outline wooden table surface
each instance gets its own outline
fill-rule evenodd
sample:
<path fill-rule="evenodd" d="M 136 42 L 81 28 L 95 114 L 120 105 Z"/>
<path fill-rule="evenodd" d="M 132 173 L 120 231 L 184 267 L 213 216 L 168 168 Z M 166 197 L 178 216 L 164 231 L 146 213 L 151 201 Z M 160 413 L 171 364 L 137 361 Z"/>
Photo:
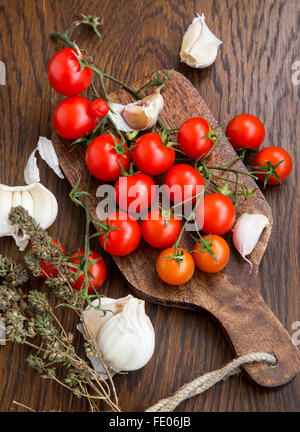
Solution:
<path fill-rule="evenodd" d="M 295 167 L 300 164 L 297 145 L 299 141 L 300 87 L 292 84 L 292 64 L 299 59 L 299 26 L 300 0 L 154 0 L 92 0 L 83 2 L 78 0 L 0 0 L 0 60 L 5 62 L 7 70 L 7 85 L 0 88 L 0 183 L 12 185 L 23 184 L 23 170 L 28 157 L 36 144 L 39 135 L 51 137 L 51 113 L 60 96 L 51 89 L 47 79 L 46 70 L 49 59 L 62 45 L 49 39 L 49 31 L 67 29 L 79 13 L 99 15 L 104 19 L 102 44 L 84 27 L 71 38 L 79 42 L 82 49 L 86 47 L 101 69 L 127 82 L 131 82 L 151 73 L 155 68 L 177 69 L 192 81 L 218 120 L 227 122 L 230 118 L 242 112 L 248 112 L 256 115 L 265 123 L 266 135 L 264 146 L 275 145 L 284 146 L 292 155 Z M 147 303 L 146 308 L 155 328 L 157 343 L 153 358 L 143 370 L 114 378 L 123 411 L 141 411 L 159 399 L 170 395 L 181 385 L 206 372 L 220 367 L 232 359 L 232 352 L 218 324 L 208 314 L 172 309 Z M 289 179 L 279 187 L 267 188 L 265 195 L 273 211 L 274 221 L 273 233 L 259 271 L 260 288 L 267 303 L 292 335 L 292 324 L 300 319 L 298 216 L 299 206 L 298 170 L 294 169 Z M 38 410 L 87 411 L 89 405 L 53 383 L 41 380 L 38 374 L 26 365 L 25 360 L 30 351 L 27 347 L 8 345 L 0 348 L 0 411 L 9 410 L 13 399 Z M 181 405 L 178 411 L 300 411 L 300 374 L 291 383 L 282 388 L 271 390 L 257 389 L 242 376 L 235 376 Z M 178 54 L 183 33 L 193 18 L 196 11 L 205 13 L 207 24 L 223 42 L 214 66 L 201 71 L 192 69 L 180 63 Z M 41 162 L 41 182 L 55 193 L 59 204 L 59 216 L 49 232 L 71 251 L 83 245 L 83 233 L 84 213 L 73 205 L 68 197 L 70 186 L 66 180 L 62 181 Z M 103 292 L 112 297 L 125 296 L 131 289 L 112 261 L 108 259 L 109 273 Z M 11 239 L 0 239 L 0 253 L 22 260 L 22 256 Z M 66 325 L 72 329 L 72 313 L 63 312 Z M 39 283 L 35 280 L 31 284 L 36 288 Z M 93 248 L 100 249 L 95 240 Z"/>

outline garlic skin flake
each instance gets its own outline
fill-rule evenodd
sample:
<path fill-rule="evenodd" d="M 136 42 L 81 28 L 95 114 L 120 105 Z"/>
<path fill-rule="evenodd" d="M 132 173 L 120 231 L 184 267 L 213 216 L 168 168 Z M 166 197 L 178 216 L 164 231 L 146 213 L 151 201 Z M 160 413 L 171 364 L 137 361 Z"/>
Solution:
<path fill-rule="evenodd" d="M 261 234 L 265 227 L 270 224 L 269 220 L 265 215 L 261 214 L 253 214 L 243 213 L 237 220 L 232 232 L 232 239 L 235 246 L 238 251 L 245 260 L 250 263 L 252 269 L 252 265 L 251 261 L 246 258 L 254 249 L 259 240 Z"/>
<path fill-rule="evenodd" d="M 184 35 L 181 48 L 180 55 L 181 61 L 187 64 L 188 66 L 196 68 L 205 68 L 213 64 L 217 56 L 219 46 L 223 43 L 210 31 L 205 22 L 205 17 L 203 12 L 201 16 L 197 14 L 193 21 L 188 28 Z"/>
<path fill-rule="evenodd" d="M 85 311 L 82 318 L 97 342 L 100 351 L 107 366 L 116 372 L 137 370 L 145 366 L 153 355 L 155 344 L 155 336 L 153 327 L 149 318 L 145 312 L 145 302 L 136 298 L 129 294 L 127 297 L 118 299 L 101 298 L 101 306 L 108 311 L 105 316 L 99 310 L 92 308 Z M 97 299 L 92 303 L 96 307 L 98 303 Z M 91 363 L 94 365 L 95 357 Z"/>
<path fill-rule="evenodd" d="M 30 238 L 21 231 L 18 227 L 12 225 L 9 220 L 8 217 L 11 208 L 20 205 L 25 208 L 32 217 L 40 224 L 43 229 L 49 228 L 57 217 L 58 207 L 56 199 L 54 195 L 40 183 L 36 183 L 25 186 L 18 186 L 12 187 L 0 184 L 0 237 L 8 236 L 12 236 L 15 240 L 18 247 L 22 252 L 27 246 Z"/>
<path fill-rule="evenodd" d="M 25 183 L 28 184 L 39 183 L 40 181 L 39 170 L 37 164 L 37 160 L 35 155 L 38 150 L 41 157 L 56 174 L 62 179 L 64 178 L 60 168 L 57 156 L 51 140 L 40 136 L 38 142 L 37 147 L 33 151 L 28 159 L 27 164 L 24 171 L 24 175 Z"/>
<path fill-rule="evenodd" d="M 160 92 L 160 88 L 152 94 L 147 96 L 141 100 L 125 105 L 113 103 L 109 104 L 112 111 L 109 112 L 109 115 L 121 131 L 126 132 L 130 132 L 134 130 L 147 130 L 154 126 L 161 111 L 164 105 L 164 100 Z"/>

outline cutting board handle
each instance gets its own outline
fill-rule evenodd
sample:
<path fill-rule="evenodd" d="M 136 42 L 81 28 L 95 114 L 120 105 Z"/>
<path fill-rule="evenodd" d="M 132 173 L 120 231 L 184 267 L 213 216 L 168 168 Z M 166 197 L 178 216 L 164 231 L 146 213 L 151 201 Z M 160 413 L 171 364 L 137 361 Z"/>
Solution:
<path fill-rule="evenodd" d="M 290 336 L 287 331 L 265 303 L 257 288 L 257 282 L 256 278 L 252 277 L 247 285 L 241 291 L 241 286 L 236 286 L 232 285 L 228 291 L 229 295 L 226 304 L 220 305 L 214 310 L 211 311 L 224 328 L 230 339 L 236 353 L 239 356 L 254 352 L 263 352 L 275 354 L 277 361 L 276 365 L 272 366 L 265 363 L 254 363 L 243 366 L 244 369 L 254 382 L 263 387 L 275 387 L 288 383 L 300 371 L 300 356 L 298 348 L 294 345 Z"/>

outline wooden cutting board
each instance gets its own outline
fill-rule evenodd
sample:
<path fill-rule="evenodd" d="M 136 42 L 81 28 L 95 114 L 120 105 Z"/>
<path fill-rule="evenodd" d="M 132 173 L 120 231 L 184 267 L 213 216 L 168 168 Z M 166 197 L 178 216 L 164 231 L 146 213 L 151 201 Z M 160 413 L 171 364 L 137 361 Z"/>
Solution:
<path fill-rule="evenodd" d="M 232 245 L 230 261 L 227 267 L 219 274 L 206 274 L 198 270 L 190 281 L 184 285 L 176 287 L 167 285 L 160 280 L 155 271 L 155 260 L 160 251 L 148 246 L 143 240 L 137 251 L 126 257 L 113 257 L 116 263 L 130 284 L 136 295 L 148 301 L 170 306 L 191 309 L 204 308 L 219 321 L 229 338 L 236 354 L 240 356 L 253 352 L 265 352 L 274 353 L 278 361 L 275 366 L 257 363 L 244 366 L 245 371 L 258 386 L 275 387 L 289 382 L 300 369 L 300 356 L 288 333 L 265 303 L 259 291 L 256 275 L 271 233 L 272 225 L 266 227 L 254 251 L 249 257 L 253 264 L 253 271 L 249 275 L 249 264 L 243 261 Z M 174 71 L 170 75 L 162 91 L 166 103 L 160 117 L 170 128 L 178 127 L 186 118 L 199 116 L 207 118 L 215 127 L 217 123 L 209 109 L 192 84 L 183 75 Z M 85 190 L 87 184 L 88 174 L 85 164 L 85 146 L 78 146 L 70 153 L 70 143 L 62 141 L 56 134 L 53 134 L 53 142 L 62 168 L 71 185 L 75 185 L 81 175 L 81 189 Z M 271 210 L 259 189 L 254 198 L 240 203 L 237 209 L 237 216 L 245 212 L 266 214 L 272 224 Z M 222 164 L 236 157 L 236 153 L 227 140 L 220 140 L 218 146 L 218 151 L 213 153 L 209 161 L 211 165 Z M 127 92 L 122 89 L 110 95 L 111 101 L 125 104 L 134 100 Z M 91 199 L 90 203 L 92 216 L 96 217 L 95 211 L 98 201 L 94 195 L 100 183 L 93 179 L 91 189 Z M 258 186 L 249 176 L 243 176 L 243 182 L 251 191 Z M 188 233 L 184 235 L 182 245 L 190 250 L 193 244 Z M 246 169 L 242 162 L 238 160 L 234 167 L 240 170 Z M 138 89 L 148 79 L 136 83 L 131 87 Z M 219 128 L 218 135 L 225 135 Z M 273 262 L 269 265 L 277 265 Z"/>

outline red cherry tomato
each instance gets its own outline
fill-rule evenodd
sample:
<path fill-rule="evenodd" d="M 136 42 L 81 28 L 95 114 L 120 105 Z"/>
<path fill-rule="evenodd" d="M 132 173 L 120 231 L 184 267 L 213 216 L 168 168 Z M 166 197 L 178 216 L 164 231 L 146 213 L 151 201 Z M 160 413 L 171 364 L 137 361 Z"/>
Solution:
<path fill-rule="evenodd" d="M 233 226 L 235 221 L 236 215 L 235 208 L 232 202 L 228 197 L 218 193 L 214 193 L 204 197 L 202 207 L 201 202 L 196 212 L 196 220 L 199 227 L 201 229 L 206 233 L 222 235 L 229 231 Z"/>
<path fill-rule="evenodd" d="M 191 166 L 187 164 L 179 164 L 174 166 L 167 172 L 164 183 L 169 188 L 173 188 L 174 192 L 166 190 L 166 192 L 170 197 L 171 201 L 172 201 L 176 204 L 184 201 L 187 203 L 190 198 L 194 197 L 192 201 L 194 204 L 200 196 L 196 197 L 202 189 L 205 184 L 205 180 L 197 170 Z"/>
<path fill-rule="evenodd" d="M 264 140 L 265 136 L 265 130 L 264 126 L 260 120 L 256 117 L 252 115 L 248 114 L 240 114 L 232 119 L 229 123 L 226 130 L 226 135 L 230 141 L 233 146 L 238 149 L 244 147 L 255 149 L 261 145 Z"/>
<path fill-rule="evenodd" d="M 155 184 L 151 177 L 145 174 L 141 173 L 137 173 L 132 175 L 126 176 L 121 176 L 117 181 L 115 185 L 115 196 L 117 204 L 123 209 L 130 212 L 134 213 L 138 212 L 142 212 L 149 208 L 155 197 Z"/>
<path fill-rule="evenodd" d="M 106 278 L 106 265 L 102 256 L 95 251 L 91 251 L 88 261 L 89 264 L 88 271 L 90 275 L 88 276 L 89 284 L 88 293 L 92 293 L 99 289 L 103 284 Z M 71 264 L 69 268 L 76 273 L 76 281 L 72 284 L 73 288 L 79 291 L 80 290 L 85 288 L 84 285 L 85 275 L 83 269 L 83 265 L 85 257 L 85 250 L 80 250 L 80 252 L 77 251 L 70 256 L 69 261 Z M 72 264 L 78 266 L 79 268 L 72 267 Z"/>
<path fill-rule="evenodd" d="M 40 277 L 45 278 L 43 279 L 49 278 L 53 278 L 58 276 L 58 269 L 57 269 L 53 267 L 53 263 L 46 263 L 43 258 L 40 263 L 41 270 Z M 66 254 L 66 250 L 63 245 L 58 242 L 57 240 L 53 240 L 53 241 L 61 250 L 63 254 Z"/>
<path fill-rule="evenodd" d="M 90 111 L 93 116 L 97 118 L 101 118 L 105 117 L 108 113 L 109 111 L 109 107 L 107 102 L 103 99 L 100 99 L 100 98 L 93 101 L 90 106 Z"/>
<path fill-rule="evenodd" d="M 208 122 L 203 118 L 194 117 L 187 120 L 183 123 L 179 129 L 178 133 L 177 140 L 179 144 L 179 149 L 190 158 L 201 159 L 205 157 L 214 145 L 214 141 L 209 138 L 210 132 Z M 214 136 L 213 131 L 211 136 Z"/>
<path fill-rule="evenodd" d="M 136 142 L 132 152 L 134 162 L 138 169 L 147 174 L 152 175 L 159 175 L 163 173 L 169 169 L 173 165 L 175 158 L 175 151 L 172 147 L 167 145 L 162 142 L 161 135 L 157 133 L 147 133 L 139 138 Z"/>
<path fill-rule="evenodd" d="M 175 249 L 173 246 L 162 251 L 158 257 L 156 263 L 156 269 L 159 276 L 165 283 L 172 285 L 180 285 L 186 283 L 192 277 L 194 273 L 195 265 L 192 256 L 188 251 L 184 249 L 178 248 L 178 252 L 182 255 L 182 259 L 178 260 L 170 257 L 175 254 Z"/>
<path fill-rule="evenodd" d="M 74 140 L 84 136 L 93 131 L 97 124 L 98 119 L 90 113 L 90 108 L 91 102 L 86 98 L 79 96 L 67 98 L 59 103 L 55 109 L 53 115 L 53 124 L 56 131 L 60 136 L 67 139 Z"/>
<path fill-rule="evenodd" d="M 138 223 L 133 217 L 128 214 L 124 212 L 114 212 L 108 217 L 109 223 L 112 228 L 108 233 L 105 240 L 105 233 L 99 235 L 99 240 L 104 250 L 113 255 L 120 256 L 124 256 L 129 254 L 135 250 L 138 246 L 141 238 L 141 231 L 140 227 Z M 102 222 L 107 226 L 107 219 Z M 116 229 L 112 229 L 115 227 Z"/>
<path fill-rule="evenodd" d="M 258 168 L 254 168 L 254 170 L 259 171 L 259 167 L 266 167 L 269 161 L 273 165 L 275 165 L 280 162 L 281 162 L 275 169 L 276 172 L 281 181 L 285 180 L 289 175 L 292 169 L 292 159 L 287 151 L 280 147 L 274 146 L 270 146 L 259 151 L 256 155 L 253 162 L 253 166 Z M 272 185 L 278 184 L 280 182 L 273 173 L 267 180 L 267 184 Z M 268 174 L 256 174 L 260 181 L 265 182 L 266 176 Z"/>
<path fill-rule="evenodd" d="M 221 236 L 215 235 L 210 234 L 203 237 L 203 243 L 196 242 L 193 249 L 193 256 L 196 266 L 201 270 L 205 272 L 211 273 L 215 273 L 220 271 L 225 268 L 229 260 L 230 255 L 230 251 L 229 247 L 227 243 Z M 215 255 L 213 256 L 207 248 L 206 245 L 207 241 L 211 251 Z"/>
<path fill-rule="evenodd" d="M 59 51 L 52 57 L 48 65 L 48 78 L 51 85 L 58 93 L 67 96 L 74 96 L 78 95 L 87 89 L 91 84 L 93 77 L 93 71 L 87 67 L 82 70 L 79 62 L 75 54 L 76 50 L 70 48 L 66 48 Z M 85 58 L 85 57 L 82 53 L 82 57 Z"/>
<path fill-rule="evenodd" d="M 172 216 L 167 220 L 165 216 L 163 216 L 160 210 L 154 210 L 148 213 L 147 219 L 143 220 L 141 228 L 143 238 L 147 243 L 153 247 L 158 248 L 167 248 L 173 245 L 176 241 L 180 233 L 182 228 L 180 220 L 176 216 Z"/>
<path fill-rule="evenodd" d="M 117 146 L 120 144 L 120 139 L 112 136 L 108 134 L 104 134 L 94 139 L 89 145 L 86 152 L 86 164 L 88 169 L 93 176 L 102 181 L 111 182 L 116 180 L 121 174 L 120 164 L 122 165 L 125 171 L 127 171 L 130 165 L 131 157 L 130 152 L 126 144 L 123 145 L 122 149 Z"/>

